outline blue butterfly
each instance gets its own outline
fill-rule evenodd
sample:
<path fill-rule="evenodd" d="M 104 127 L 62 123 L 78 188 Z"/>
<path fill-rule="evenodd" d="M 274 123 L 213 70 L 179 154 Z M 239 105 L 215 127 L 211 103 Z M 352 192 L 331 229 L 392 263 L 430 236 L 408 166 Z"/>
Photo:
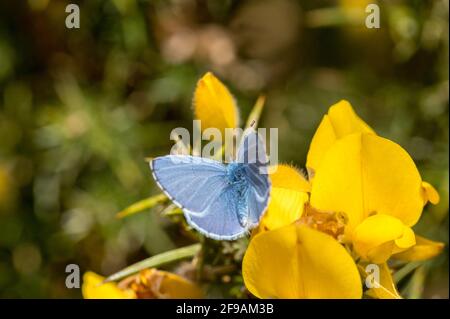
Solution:
<path fill-rule="evenodd" d="M 254 130 L 250 128 L 250 133 L 246 132 L 238 149 L 236 161 L 226 165 L 212 159 L 183 155 L 171 155 L 155 158 L 149 163 L 153 176 L 157 184 L 173 203 L 182 209 L 189 225 L 207 237 L 219 240 L 233 240 L 245 235 L 251 229 L 257 226 L 268 205 L 270 194 L 271 184 L 268 176 L 267 167 L 268 162 L 263 141 Z"/>

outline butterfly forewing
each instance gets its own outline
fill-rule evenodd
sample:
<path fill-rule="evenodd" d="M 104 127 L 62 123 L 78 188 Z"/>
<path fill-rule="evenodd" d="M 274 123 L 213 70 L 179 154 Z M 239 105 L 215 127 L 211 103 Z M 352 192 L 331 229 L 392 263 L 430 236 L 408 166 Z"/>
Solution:
<path fill-rule="evenodd" d="M 193 214 L 202 214 L 206 212 L 211 203 L 217 199 L 227 186 L 226 166 L 218 162 L 205 158 L 180 155 L 170 155 L 156 158 L 151 163 L 153 175 L 158 185 L 173 202 L 181 208 L 189 211 Z"/>

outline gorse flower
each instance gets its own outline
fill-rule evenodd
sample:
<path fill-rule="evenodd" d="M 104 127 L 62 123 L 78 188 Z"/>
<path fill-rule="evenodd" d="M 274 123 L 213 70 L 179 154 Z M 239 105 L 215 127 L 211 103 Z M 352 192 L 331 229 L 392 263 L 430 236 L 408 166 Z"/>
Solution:
<path fill-rule="evenodd" d="M 126 278 L 117 284 L 111 282 L 103 283 L 105 278 L 92 272 L 88 272 L 84 274 L 83 279 L 82 293 L 85 299 L 169 299 L 178 298 L 195 299 L 202 298 L 203 294 L 200 288 L 196 285 L 183 277 L 164 271 L 151 268 L 143 270 L 137 274 Z"/>
<path fill-rule="evenodd" d="M 429 201 L 435 205 L 439 200 L 439 195 L 429 183 L 423 181 L 413 161 L 406 151 L 397 144 L 378 135 L 356 115 L 348 102 L 342 101 L 332 106 L 321 122 L 312 140 L 306 163 L 309 182 L 292 168 L 284 168 L 272 177 L 275 191 L 278 185 L 287 198 L 284 205 L 272 203 L 249 247 L 243 261 L 243 275 L 246 286 L 255 295 L 262 298 L 272 297 L 289 298 L 361 298 L 363 289 L 356 261 L 362 270 L 369 262 L 380 265 L 381 289 L 372 288 L 368 291 L 375 297 L 399 297 L 385 261 L 392 257 L 405 260 L 421 260 L 433 257 L 442 250 L 443 244 L 430 241 L 415 235 L 411 228 L 419 219 L 425 204 Z M 281 175 L 283 171 L 290 170 L 290 174 Z"/>
<path fill-rule="evenodd" d="M 215 128 L 220 129 L 223 137 L 225 128 L 235 128 L 239 126 L 239 113 L 234 98 L 224 84 L 210 72 L 208 72 L 198 81 L 196 90 L 195 90 L 193 103 L 195 116 L 198 119 L 202 121 L 202 129 Z"/>
<path fill-rule="evenodd" d="M 85 299 L 132 299 L 136 297 L 135 293 L 130 290 L 123 290 L 118 287 L 116 283 L 103 283 L 105 278 L 101 276 L 89 271 L 84 274 L 83 277 L 82 294 Z"/>
<path fill-rule="evenodd" d="M 430 201 L 435 205 L 439 200 L 439 195 L 431 185 L 423 181 L 413 161 L 406 151 L 397 144 L 387 139 L 378 136 L 356 115 L 348 102 L 343 101 L 330 108 L 329 112 L 320 125 L 313 139 L 311 147 L 312 153 L 308 153 L 307 164 L 308 170 L 313 172 L 310 205 L 319 210 L 326 211 L 343 212 L 347 218 L 344 241 L 352 243 L 357 253 L 366 260 L 377 263 L 385 262 L 391 255 L 405 250 L 415 245 L 415 236 L 411 228 L 419 219 L 425 204 Z"/>

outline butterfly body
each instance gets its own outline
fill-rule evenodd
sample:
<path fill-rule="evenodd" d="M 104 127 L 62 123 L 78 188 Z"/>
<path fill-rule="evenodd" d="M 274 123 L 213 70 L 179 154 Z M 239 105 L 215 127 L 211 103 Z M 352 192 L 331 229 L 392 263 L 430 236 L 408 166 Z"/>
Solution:
<path fill-rule="evenodd" d="M 178 207 L 182 208 L 187 221 L 191 226 L 207 237 L 220 240 L 232 240 L 244 235 L 257 225 L 268 204 L 271 185 L 267 174 L 265 160 L 258 162 L 244 160 L 251 148 L 257 148 L 255 143 L 249 143 L 249 137 L 245 136 L 243 145 L 238 152 L 238 160 L 227 165 L 210 159 L 185 155 L 171 155 L 155 158 L 150 164 L 154 178 L 159 186 L 164 192 Z M 251 133 L 255 139 L 257 133 Z"/>
<path fill-rule="evenodd" d="M 235 195 L 237 205 L 237 209 L 236 211 L 238 220 L 242 227 L 246 227 L 248 222 L 248 211 L 247 198 L 250 185 L 245 173 L 245 164 L 237 163 L 232 163 L 227 166 L 227 174 L 229 181 L 229 186 L 231 190 Z"/>

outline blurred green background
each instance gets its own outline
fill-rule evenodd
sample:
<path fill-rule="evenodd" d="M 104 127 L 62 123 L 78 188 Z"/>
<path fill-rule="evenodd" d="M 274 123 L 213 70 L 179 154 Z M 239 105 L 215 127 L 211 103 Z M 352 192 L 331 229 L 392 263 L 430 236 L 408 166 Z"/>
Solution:
<path fill-rule="evenodd" d="M 144 158 L 168 153 L 171 146 L 169 132 L 176 126 L 192 127 L 191 101 L 196 82 L 205 71 L 212 71 L 228 85 L 239 103 L 243 121 L 260 92 L 268 96 L 260 127 L 279 127 L 279 160 L 303 167 L 312 134 L 329 106 L 341 99 L 349 99 L 358 114 L 382 135 L 399 143 L 412 155 L 424 179 L 436 186 L 441 194 L 441 204 L 426 208 L 420 223 L 414 227 L 421 235 L 448 243 L 448 104 L 449 92 L 448 69 L 448 20 L 449 4 L 447 0 L 375 1 L 318 1 L 260 0 L 256 1 L 154 0 L 70 1 L 80 5 L 81 29 L 67 29 L 65 8 L 69 0 L 2 0 L 0 4 L 0 297 L 81 297 L 80 290 L 65 288 L 65 265 L 77 263 L 83 271 L 90 270 L 105 275 L 150 255 L 185 244 L 186 240 L 169 220 L 160 216 L 157 209 L 122 220 L 115 219 L 116 212 L 134 202 L 157 192 Z M 448 298 L 448 248 L 442 255 L 421 267 L 401 289 L 405 297 Z M 368 2 L 380 5 L 381 29 L 369 29 L 364 26 Z"/>

